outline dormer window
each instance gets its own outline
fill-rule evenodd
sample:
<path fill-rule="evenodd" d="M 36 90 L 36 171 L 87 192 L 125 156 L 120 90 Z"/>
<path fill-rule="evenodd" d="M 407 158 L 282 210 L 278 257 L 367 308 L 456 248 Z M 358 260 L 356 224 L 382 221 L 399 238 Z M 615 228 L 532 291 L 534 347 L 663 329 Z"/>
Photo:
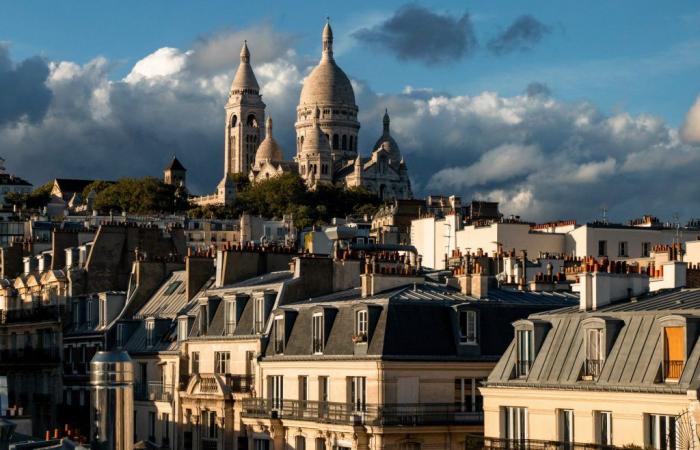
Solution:
<path fill-rule="evenodd" d="M 519 377 L 526 377 L 529 373 L 532 364 L 533 356 L 533 330 L 517 330 L 517 347 L 518 351 L 517 356 L 518 357 L 516 369 L 516 375 Z"/>
<path fill-rule="evenodd" d="M 604 361 L 604 334 L 602 329 L 586 329 L 586 359 L 584 371 L 584 378 L 596 379 L 599 377 Z"/>
<path fill-rule="evenodd" d="M 189 318 L 185 316 L 178 319 L 178 329 L 177 333 L 178 341 L 182 341 L 186 340 L 189 334 Z"/>
<path fill-rule="evenodd" d="M 235 329 L 236 325 L 236 304 L 234 300 L 227 300 L 225 303 L 225 333 L 230 336 L 234 334 Z"/>
<path fill-rule="evenodd" d="M 322 354 L 324 349 L 324 318 L 323 313 L 315 313 L 312 317 L 312 352 L 315 354 Z"/>
<path fill-rule="evenodd" d="M 368 335 L 368 311 L 364 309 L 356 311 L 355 326 L 355 333 L 354 337 L 356 342 L 366 342 Z"/>
<path fill-rule="evenodd" d="M 147 320 L 145 324 L 146 332 L 146 346 L 151 348 L 154 344 L 154 334 L 155 324 L 154 320 L 150 319 L 148 320 Z"/>
<path fill-rule="evenodd" d="M 477 311 L 465 310 L 463 311 L 459 311 L 459 321 L 460 343 L 463 344 L 477 344 Z"/>
<path fill-rule="evenodd" d="M 254 314 L 255 318 L 254 319 L 254 333 L 262 333 L 264 330 L 264 324 L 265 306 L 263 297 L 259 297 L 254 300 L 255 301 L 254 306 L 255 307 Z"/>
<path fill-rule="evenodd" d="M 678 381 L 681 376 L 685 362 L 685 327 L 679 326 L 668 326 L 663 328 L 664 338 L 664 348 L 663 369 L 665 381 Z"/>
<path fill-rule="evenodd" d="M 284 322 L 283 316 L 277 316 L 274 318 L 273 329 L 273 336 L 274 350 L 276 354 L 283 354 L 284 352 L 285 337 Z"/>

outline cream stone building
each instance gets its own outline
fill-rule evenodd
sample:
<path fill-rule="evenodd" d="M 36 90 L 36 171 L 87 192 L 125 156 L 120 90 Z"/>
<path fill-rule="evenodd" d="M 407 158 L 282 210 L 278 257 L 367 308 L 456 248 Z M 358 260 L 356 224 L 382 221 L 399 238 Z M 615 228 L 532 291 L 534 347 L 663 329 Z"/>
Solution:
<path fill-rule="evenodd" d="M 236 174 L 241 174 L 256 182 L 285 173 L 298 172 L 312 190 L 321 183 L 349 187 L 363 186 L 384 200 L 412 198 L 412 194 L 407 167 L 396 141 L 391 135 L 389 114 L 385 113 L 383 121 L 383 132 L 373 147 L 369 156 L 363 157 L 358 150 L 358 138 L 360 125 L 353 87 L 348 77 L 337 64 L 333 55 L 333 32 L 328 22 L 322 32 L 322 54 L 320 62 L 305 79 L 297 108 L 296 133 L 296 151 L 292 161 L 284 160 L 284 152 L 272 136 L 272 120 L 265 120 L 265 105 L 250 61 L 251 55 L 246 42 L 242 47 L 239 66 L 232 83 L 225 109 L 225 161 L 224 176 L 213 195 L 192 198 L 199 205 L 230 203 L 235 196 L 235 183 L 232 178 Z"/>
<path fill-rule="evenodd" d="M 526 319 L 513 322 L 514 338 L 481 390 L 484 397 L 485 427 L 484 448 L 579 448 L 583 446 L 652 448 L 665 450 L 697 448 L 700 413 L 698 378 L 700 350 L 700 290 L 677 287 L 649 294 L 649 279 L 646 274 L 587 272 L 580 275 L 580 305 L 549 312 L 535 314 Z"/>

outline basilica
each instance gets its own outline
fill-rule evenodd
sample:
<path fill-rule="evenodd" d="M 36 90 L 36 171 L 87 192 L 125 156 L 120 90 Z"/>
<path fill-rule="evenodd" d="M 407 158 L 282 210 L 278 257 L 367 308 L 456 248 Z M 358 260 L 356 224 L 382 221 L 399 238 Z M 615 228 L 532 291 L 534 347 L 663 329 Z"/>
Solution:
<path fill-rule="evenodd" d="M 225 107 L 225 173 L 216 194 L 195 199 L 198 204 L 227 203 L 235 196 L 234 174 L 246 174 L 252 183 L 290 172 L 298 172 L 311 190 L 323 183 L 348 187 L 362 186 L 375 193 L 383 200 L 412 198 L 412 194 L 407 167 L 397 144 L 390 132 L 390 119 L 387 111 L 383 118 L 383 132 L 374 145 L 370 157 L 363 157 L 358 151 L 358 137 L 360 125 L 353 87 L 347 76 L 337 64 L 333 55 L 333 32 L 328 22 L 323 29 L 321 60 L 304 82 L 297 108 L 295 156 L 292 161 L 284 160 L 284 151 L 273 137 L 273 120 L 269 117 L 265 118 L 265 106 L 251 63 L 251 55 L 246 42 L 242 45 L 240 56 L 240 64 L 235 75 Z"/>

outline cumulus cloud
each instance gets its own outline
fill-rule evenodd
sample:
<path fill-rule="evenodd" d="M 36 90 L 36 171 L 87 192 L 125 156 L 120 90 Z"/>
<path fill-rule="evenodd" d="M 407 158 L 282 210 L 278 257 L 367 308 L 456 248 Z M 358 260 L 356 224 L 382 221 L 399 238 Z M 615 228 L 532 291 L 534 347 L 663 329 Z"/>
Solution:
<path fill-rule="evenodd" d="M 51 92 L 45 84 L 49 71 L 47 62 L 39 57 L 30 58 L 14 65 L 10 58 L 7 46 L 0 43 L 0 93 L 0 125 L 24 118 L 33 123 L 42 120 L 51 101 Z"/>
<path fill-rule="evenodd" d="M 700 95 L 687 113 L 687 114 L 681 130 L 683 138 L 689 142 L 700 143 Z"/>
<path fill-rule="evenodd" d="M 522 15 L 515 20 L 512 24 L 498 35 L 491 39 L 487 44 L 488 50 L 497 55 L 502 55 L 517 51 L 524 51 L 529 50 L 542 40 L 545 35 L 551 32 L 551 28 L 530 15 Z"/>
<path fill-rule="evenodd" d="M 551 91 L 548 85 L 544 83 L 537 82 L 533 82 L 528 84 L 525 91 L 526 95 L 530 97 L 541 96 L 551 96 Z"/>
<path fill-rule="evenodd" d="M 353 37 L 364 43 L 386 49 L 394 53 L 398 58 L 406 60 L 416 60 L 427 64 L 438 63 L 449 63 L 462 58 L 473 52 L 477 46 L 477 41 L 469 14 L 465 13 L 459 18 L 436 13 L 418 5 L 410 4 L 400 8 L 390 17 L 383 22 L 370 28 L 363 28 L 353 33 Z"/>
<path fill-rule="evenodd" d="M 585 220 L 596 217 L 601 205 L 606 204 L 613 219 L 652 212 L 667 217 L 676 212 L 687 218 L 697 213 L 700 186 L 694 179 L 700 168 L 700 146 L 688 142 L 679 131 L 653 115 L 607 114 L 591 103 L 558 101 L 544 85 L 532 84 L 520 95 L 504 96 L 494 92 L 482 92 L 472 96 L 444 93 L 438 86 L 408 87 L 398 94 L 379 95 L 362 79 L 352 78 L 362 122 L 359 147 L 365 156 L 381 132 L 383 110 L 387 107 L 391 116 L 391 129 L 406 160 L 416 194 L 440 193 L 500 201 L 504 212 L 535 220 L 570 218 Z M 112 63 L 102 57 L 81 65 L 68 61 L 44 62 L 46 73 L 30 90 L 17 90 L 16 105 L 25 105 L 46 88 L 50 99 L 40 115 L 21 108 L 0 121 L 0 150 L 12 171 L 38 184 L 54 177 L 116 178 L 126 176 L 158 175 L 174 153 L 188 168 L 188 184 L 195 193 L 209 193 L 220 180 L 223 169 L 223 107 L 237 63 L 242 37 L 255 36 L 249 42 L 255 71 L 270 115 L 275 119 L 275 136 L 289 158 L 293 155 L 295 109 L 304 75 L 308 73 L 309 60 L 296 54 L 286 36 L 241 30 L 200 39 L 186 49 L 158 48 L 138 61 L 123 80 L 110 79 Z M 24 63 L 13 63 L 6 57 L 0 59 L 0 73 L 18 71 Z M 218 63 L 213 55 L 225 48 L 227 63 Z M 34 68 L 41 75 L 39 63 Z"/>

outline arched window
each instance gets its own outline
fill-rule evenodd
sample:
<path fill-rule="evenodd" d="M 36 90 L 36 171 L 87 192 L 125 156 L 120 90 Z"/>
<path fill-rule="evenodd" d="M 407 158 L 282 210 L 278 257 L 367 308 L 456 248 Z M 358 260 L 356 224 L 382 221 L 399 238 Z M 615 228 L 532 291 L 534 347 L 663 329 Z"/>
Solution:
<path fill-rule="evenodd" d="M 333 137 L 333 149 L 336 150 L 339 148 L 339 136 L 336 134 L 334 134 Z"/>
<path fill-rule="evenodd" d="M 254 114 L 249 114 L 247 120 L 247 125 L 250 126 L 257 128 L 258 127 L 258 123 L 256 118 Z"/>
<path fill-rule="evenodd" d="M 234 114 L 231 118 L 230 124 L 231 122 L 231 127 L 236 127 L 237 125 L 237 116 Z"/>
<path fill-rule="evenodd" d="M 354 136 L 350 135 L 349 142 L 349 148 L 350 150 L 354 150 L 353 148 L 354 140 Z"/>
<path fill-rule="evenodd" d="M 342 137 L 341 146 L 342 150 L 347 150 L 347 135 L 343 135 Z"/>

